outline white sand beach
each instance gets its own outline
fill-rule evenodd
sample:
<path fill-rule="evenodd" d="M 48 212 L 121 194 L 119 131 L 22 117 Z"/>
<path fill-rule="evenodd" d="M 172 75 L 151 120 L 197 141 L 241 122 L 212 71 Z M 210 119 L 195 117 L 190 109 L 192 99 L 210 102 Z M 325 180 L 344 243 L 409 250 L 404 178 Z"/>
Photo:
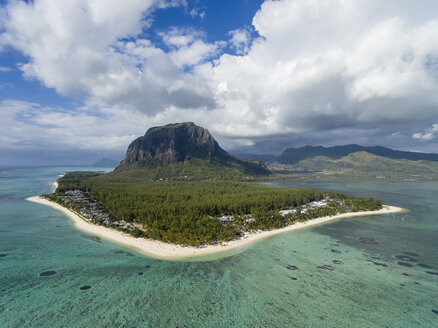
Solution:
<path fill-rule="evenodd" d="M 180 259 L 189 258 L 197 256 L 204 256 L 227 251 L 241 247 L 250 244 L 267 237 L 320 224 L 339 219 L 358 216 L 362 216 L 390 214 L 406 211 L 405 209 L 398 207 L 385 205 L 381 210 L 338 214 L 339 215 L 318 218 L 302 223 L 297 223 L 281 229 L 251 233 L 246 234 L 244 237 L 227 242 L 221 245 L 211 245 L 200 247 L 187 247 L 144 238 L 135 238 L 125 233 L 120 232 L 116 230 L 89 223 L 70 210 L 56 203 L 35 195 L 35 197 L 26 198 L 29 201 L 49 206 L 60 211 L 69 217 L 73 221 L 75 228 L 118 244 L 134 248 L 141 253 L 152 257 L 164 259 Z"/>

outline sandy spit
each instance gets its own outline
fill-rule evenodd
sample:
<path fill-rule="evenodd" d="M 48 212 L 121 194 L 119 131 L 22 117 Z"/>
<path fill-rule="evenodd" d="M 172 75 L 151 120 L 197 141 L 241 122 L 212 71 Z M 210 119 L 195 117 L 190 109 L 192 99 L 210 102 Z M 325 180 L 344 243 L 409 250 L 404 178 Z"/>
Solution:
<path fill-rule="evenodd" d="M 378 215 L 399 213 L 407 210 L 399 207 L 385 205 L 381 210 L 346 213 L 314 219 L 306 222 L 299 222 L 284 228 L 273 230 L 250 233 L 241 238 L 224 243 L 221 245 L 211 245 L 199 247 L 193 247 L 183 246 L 161 242 L 156 240 L 143 238 L 135 238 L 125 233 L 109 228 L 89 223 L 83 219 L 76 213 L 54 202 L 38 196 L 27 198 L 28 201 L 49 206 L 63 213 L 71 219 L 77 229 L 102 238 L 109 241 L 135 249 L 139 252 L 148 256 L 163 259 L 180 259 L 204 256 L 227 251 L 241 247 L 250 244 L 267 237 L 320 224 L 339 219 L 360 216 Z"/>

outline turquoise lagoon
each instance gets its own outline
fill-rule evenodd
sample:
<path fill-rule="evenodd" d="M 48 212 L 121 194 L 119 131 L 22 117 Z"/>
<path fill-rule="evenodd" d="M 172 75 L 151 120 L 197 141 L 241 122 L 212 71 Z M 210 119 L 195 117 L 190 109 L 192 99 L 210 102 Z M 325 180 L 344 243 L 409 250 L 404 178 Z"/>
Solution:
<path fill-rule="evenodd" d="M 438 327 L 438 182 L 362 181 L 286 181 L 264 183 L 280 187 L 312 187 L 343 192 L 359 196 L 380 198 L 384 203 L 409 208 L 409 213 L 347 219 L 271 237 L 232 253 L 189 261 L 166 261 L 147 257 L 76 230 L 66 216 L 50 208 L 25 201 L 27 197 L 51 191 L 58 175 L 79 168 L 42 168 L 0 169 L 0 327 L 279 327 Z M 45 277 L 39 275 L 49 271 Z"/>

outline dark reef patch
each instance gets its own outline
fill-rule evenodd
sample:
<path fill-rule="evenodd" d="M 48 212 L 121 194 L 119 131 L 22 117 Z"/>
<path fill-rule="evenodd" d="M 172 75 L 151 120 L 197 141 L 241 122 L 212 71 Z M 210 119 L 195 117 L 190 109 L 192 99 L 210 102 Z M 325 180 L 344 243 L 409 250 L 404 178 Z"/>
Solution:
<path fill-rule="evenodd" d="M 114 254 L 124 254 L 126 256 L 133 256 L 131 253 L 123 250 L 115 250 L 111 252 Z"/>
<path fill-rule="evenodd" d="M 101 238 L 96 236 L 82 235 L 83 238 L 88 239 L 95 242 L 99 243 L 103 243 L 102 242 Z"/>
<path fill-rule="evenodd" d="M 287 265 L 286 269 L 287 268 L 289 270 L 298 270 L 298 267 L 294 265 Z"/>
<path fill-rule="evenodd" d="M 375 239 L 366 237 L 359 237 L 359 241 L 364 244 L 371 245 L 377 245 L 378 243 Z"/>
<path fill-rule="evenodd" d="M 56 274 L 56 271 L 52 271 L 54 270 L 50 271 L 49 271 L 42 272 L 38 275 L 42 277 L 49 276 Z"/>
<path fill-rule="evenodd" d="M 427 274 L 434 275 L 438 275 L 438 272 L 428 271 L 426 271 Z"/>
<path fill-rule="evenodd" d="M 315 268 L 326 270 L 332 271 L 334 270 L 333 266 L 329 265 L 321 265 L 323 266 L 318 266 Z"/>
<path fill-rule="evenodd" d="M 417 266 L 419 266 L 423 268 L 433 269 L 431 268 L 434 268 L 426 264 L 421 263 L 417 263 Z"/>
<path fill-rule="evenodd" d="M 331 261 L 335 264 L 341 265 L 339 264 L 344 264 L 344 262 L 339 260 L 335 260 Z"/>
<path fill-rule="evenodd" d="M 81 287 L 80 286 L 80 290 L 87 290 L 91 288 L 91 286 L 89 285 L 85 285 Z"/>
<path fill-rule="evenodd" d="M 413 252 L 407 251 L 402 253 L 405 254 L 409 256 L 413 256 L 417 257 L 420 255 L 418 254 Z"/>
<path fill-rule="evenodd" d="M 388 267 L 388 265 L 384 263 L 376 262 L 371 260 L 367 260 L 367 261 L 372 263 L 377 266 L 386 267 Z"/>
<path fill-rule="evenodd" d="M 413 262 L 417 262 L 418 260 L 410 256 L 404 255 L 396 255 L 395 257 L 398 259 L 402 261 Z"/>
<path fill-rule="evenodd" d="M 402 266 L 411 267 L 412 267 L 412 264 L 406 262 L 398 261 L 397 264 Z"/>

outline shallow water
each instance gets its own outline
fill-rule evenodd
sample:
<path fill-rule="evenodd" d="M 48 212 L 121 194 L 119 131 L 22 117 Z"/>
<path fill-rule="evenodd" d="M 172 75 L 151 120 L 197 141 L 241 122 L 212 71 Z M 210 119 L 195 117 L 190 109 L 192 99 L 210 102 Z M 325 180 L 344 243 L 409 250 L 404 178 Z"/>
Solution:
<path fill-rule="evenodd" d="M 25 201 L 26 197 L 49 192 L 58 175 L 78 168 L 38 168 L 8 170 L 0 174 L 0 327 L 247 327 L 435 327 L 438 317 L 432 310 L 438 310 L 438 274 L 438 244 L 438 183 L 424 182 L 362 181 L 324 182 L 290 182 L 265 183 L 282 187 L 312 187 L 343 192 L 359 196 L 380 198 L 384 203 L 408 208 L 410 212 L 397 215 L 351 218 L 271 237 L 221 258 L 217 256 L 189 261 L 166 261 L 149 258 L 76 230 L 64 215 L 50 208 Z"/>

